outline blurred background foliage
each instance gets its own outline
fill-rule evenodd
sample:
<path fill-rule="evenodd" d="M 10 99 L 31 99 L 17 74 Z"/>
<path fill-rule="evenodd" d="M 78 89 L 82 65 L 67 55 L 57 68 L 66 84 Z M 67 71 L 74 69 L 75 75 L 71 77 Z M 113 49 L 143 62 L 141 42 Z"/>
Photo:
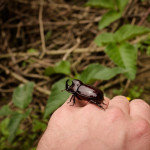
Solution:
<path fill-rule="evenodd" d="M 103 90 L 106 96 L 110 98 L 116 95 L 125 95 L 130 99 L 141 98 L 150 104 L 150 4 L 149 0 L 82 0 L 84 1 L 76 0 L 73 1 L 65 0 L 2 0 L 0 2 L 0 95 L 0 149 L 4 150 L 8 149 L 35 150 L 41 135 L 46 128 L 48 120 L 54 111 L 64 103 L 70 94 L 62 91 L 65 87 L 65 83 L 67 79 L 77 79 L 81 80 L 85 83 L 93 85 Z"/>

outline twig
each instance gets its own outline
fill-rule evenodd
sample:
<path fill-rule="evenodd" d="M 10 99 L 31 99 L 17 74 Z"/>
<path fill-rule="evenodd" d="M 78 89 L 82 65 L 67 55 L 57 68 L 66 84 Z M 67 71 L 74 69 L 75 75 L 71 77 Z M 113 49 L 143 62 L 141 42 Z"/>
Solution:
<path fill-rule="evenodd" d="M 2 54 L 0 55 L 0 59 L 4 58 L 8 58 L 14 56 L 18 56 L 22 57 L 29 56 L 39 56 L 39 52 L 34 52 L 36 53 L 11 53 L 11 55 L 9 54 Z"/>
<path fill-rule="evenodd" d="M 150 66 L 146 67 L 140 70 L 137 74 L 138 75 L 142 73 L 150 70 Z"/>
<path fill-rule="evenodd" d="M 6 93 L 10 93 L 14 91 L 14 88 L 10 89 L 1 89 L 0 87 L 0 92 Z"/>
<path fill-rule="evenodd" d="M 138 24 L 139 26 L 143 24 L 143 23 L 146 19 L 147 17 L 150 13 L 150 8 L 149 8 L 142 18 Z"/>
<path fill-rule="evenodd" d="M 32 53 L 11 53 L 11 55 L 9 54 L 2 54 L 0 55 L 0 59 L 4 58 L 8 58 L 14 56 L 24 57 L 27 56 L 36 56 L 38 57 L 40 53 L 39 52 L 36 52 Z M 93 49 L 89 49 L 89 47 L 85 48 L 77 48 L 73 50 L 73 53 L 78 53 L 93 52 L 100 52 L 104 51 L 105 47 L 96 47 Z M 63 49 L 65 50 L 59 49 L 61 50 L 47 50 L 45 54 L 48 55 L 61 55 L 66 53 L 71 49 Z M 136 38 L 135 40 L 131 41 L 131 44 L 135 44 L 144 39 L 148 36 L 150 35 L 150 33 L 147 34 Z"/>
<path fill-rule="evenodd" d="M 11 55 L 9 54 L 2 54 L 0 55 L 0 59 L 4 58 L 8 58 L 14 56 L 24 57 L 27 56 L 39 56 L 39 52 L 36 52 L 32 53 L 12 53 Z M 95 49 L 91 49 L 88 47 L 86 48 L 77 48 L 73 50 L 73 53 L 78 53 L 93 52 L 100 52 L 104 51 L 105 47 L 96 47 Z M 65 50 L 59 49 L 61 50 L 47 50 L 45 54 L 48 55 L 61 55 L 66 53 L 71 49 L 63 49 Z M 150 35 L 150 33 L 147 34 L 140 37 L 138 37 L 134 40 L 130 42 L 133 44 L 135 44 L 144 39 L 148 36 Z"/>
<path fill-rule="evenodd" d="M 72 67 L 75 71 L 76 69 L 76 67 L 82 60 L 83 59 L 86 57 L 86 59 L 89 55 L 89 53 L 82 53 L 76 60 L 72 65 Z"/>
<path fill-rule="evenodd" d="M 43 23 L 46 27 L 47 25 L 49 29 L 49 26 L 61 26 L 72 25 L 81 24 L 85 24 L 97 22 L 99 21 L 101 17 L 96 17 L 96 18 L 92 20 L 86 19 L 88 20 L 82 20 L 76 21 L 72 20 L 68 21 L 56 21 L 58 22 L 44 21 Z M 30 21 L 32 22 L 25 23 L 20 26 L 20 27 L 24 27 L 27 26 L 25 27 L 30 26 L 37 26 L 38 22 L 34 22 Z M 9 24 L 6 26 L 2 26 L 2 29 L 9 28 L 17 28 L 18 26 L 18 24 Z"/>
<path fill-rule="evenodd" d="M 39 11 L 39 19 L 40 33 L 42 45 L 42 53 L 40 57 L 41 60 L 45 54 L 46 50 L 45 41 L 44 31 L 43 26 L 42 13 L 43 15 L 43 3 L 42 5 L 43 0 L 40 0 L 41 3 Z"/>
<path fill-rule="evenodd" d="M 17 74 L 11 71 L 6 67 L 0 64 L 0 68 L 4 70 L 6 73 L 6 74 L 10 74 L 11 75 L 16 79 L 23 83 L 25 83 L 30 82 L 28 80 Z M 35 89 L 40 92 L 47 95 L 50 95 L 50 91 L 47 90 L 42 88 L 39 86 L 38 87 L 35 83 Z"/>
<path fill-rule="evenodd" d="M 129 0 L 128 4 L 127 5 L 124 9 L 123 16 L 126 15 L 127 15 L 128 10 L 129 11 L 132 0 Z"/>
<path fill-rule="evenodd" d="M 50 78 L 46 76 L 37 74 L 29 73 L 22 73 L 22 75 L 25 75 L 23 76 L 28 77 L 40 79 L 44 79 L 48 81 L 50 81 Z"/>
<path fill-rule="evenodd" d="M 67 58 L 70 54 L 72 52 L 78 47 L 80 43 L 80 39 L 78 37 L 77 42 L 72 48 L 71 48 L 67 51 L 62 60 L 66 60 Z"/>
<path fill-rule="evenodd" d="M 0 59 L 4 58 L 8 58 L 14 56 L 18 56 L 22 57 L 27 56 L 39 56 L 39 52 L 34 52 L 36 53 L 12 53 L 11 55 L 9 54 L 2 54 L 0 55 Z M 73 53 L 78 53 L 93 52 L 99 52 L 103 51 L 105 47 L 97 47 L 96 49 L 92 50 L 88 48 L 78 48 L 73 51 Z M 61 55 L 67 53 L 67 51 L 71 50 L 70 49 L 60 50 L 62 49 L 58 50 L 54 50 L 46 51 L 46 55 Z"/>
<path fill-rule="evenodd" d="M 115 85 L 124 81 L 125 80 L 127 79 L 123 76 L 120 77 L 122 78 L 118 78 L 107 83 L 103 86 L 101 86 L 101 89 L 106 89 L 111 87 Z"/>
<path fill-rule="evenodd" d="M 131 82 L 131 80 L 127 80 L 127 81 L 122 94 L 125 94 Z"/>

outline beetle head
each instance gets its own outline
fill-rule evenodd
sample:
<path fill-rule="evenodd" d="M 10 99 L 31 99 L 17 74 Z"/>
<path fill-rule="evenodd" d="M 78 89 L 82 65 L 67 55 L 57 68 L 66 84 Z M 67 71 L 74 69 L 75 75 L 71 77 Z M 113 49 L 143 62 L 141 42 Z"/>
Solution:
<path fill-rule="evenodd" d="M 76 93 L 79 87 L 83 84 L 80 80 L 75 80 L 75 79 L 71 82 L 73 83 L 69 86 L 68 84 L 69 80 L 66 81 L 66 89 L 65 90 L 71 93 Z"/>

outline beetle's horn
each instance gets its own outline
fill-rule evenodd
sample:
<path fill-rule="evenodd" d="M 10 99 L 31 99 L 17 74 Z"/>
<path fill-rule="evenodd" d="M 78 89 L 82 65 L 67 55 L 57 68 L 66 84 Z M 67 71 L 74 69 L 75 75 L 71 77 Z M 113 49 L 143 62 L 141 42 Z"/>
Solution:
<path fill-rule="evenodd" d="M 70 81 L 68 80 L 70 79 L 66 80 L 66 89 L 70 88 L 69 87 L 68 82 Z"/>

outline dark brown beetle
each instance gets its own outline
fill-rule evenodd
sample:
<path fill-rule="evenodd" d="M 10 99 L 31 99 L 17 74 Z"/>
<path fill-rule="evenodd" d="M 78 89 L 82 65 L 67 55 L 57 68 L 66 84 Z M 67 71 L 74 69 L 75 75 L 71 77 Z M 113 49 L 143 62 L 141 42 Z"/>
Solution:
<path fill-rule="evenodd" d="M 104 104 L 103 102 L 104 98 L 103 93 L 101 90 L 97 89 L 96 88 L 89 85 L 87 85 L 83 83 L 79 80 L 74 79 L 72 82 L 73 83 L 69 86 L 68 84 L 69 80 L 66 81 L 66 88 L 65 90 L 72 94 L 72 95 L 69 102 L 71 102 L 73 98 L 73 106 L 75 103 L 75 97 L 79 99 L 77 100 L 85 100 L 91 103 L 95 104 L 100 107 L 104 109 L 100 104 Z"/>

